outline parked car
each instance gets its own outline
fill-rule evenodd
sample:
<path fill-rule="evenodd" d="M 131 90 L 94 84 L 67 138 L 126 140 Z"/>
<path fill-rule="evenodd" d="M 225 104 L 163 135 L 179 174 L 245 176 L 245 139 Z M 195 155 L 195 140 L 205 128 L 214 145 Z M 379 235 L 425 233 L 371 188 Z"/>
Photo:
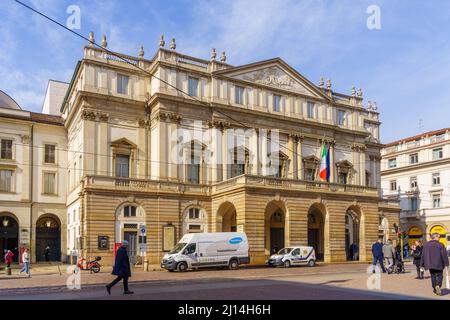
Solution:
<path fill-rule="evenodd" d="M 287 247 L 280 250 L 275 254 L 269 257 L 267 264 L 273 267 L 281 266 L 288 267 L 299 265 L 306 265 L 312 267 L 316 265 L 316 260 L 315 251 L 313 247 L 305 246 L 300 246 L 298 247 Z"/>
<path fill-rule="evenodd" d="M 171 271 L 178 271 L 183 272 L 189 269 L 194 269 L 206 267 L 227 267 L 232 270 L 236 269 L 242 264 L 246 264 L 250 262 L 248 248 L 248 241 L 245 233 L 231 232 L 221 232 L 219 233 L 197 233 L 184 235 L 177 245 L 167 254 L 162 258 L 161 267 Z"/>

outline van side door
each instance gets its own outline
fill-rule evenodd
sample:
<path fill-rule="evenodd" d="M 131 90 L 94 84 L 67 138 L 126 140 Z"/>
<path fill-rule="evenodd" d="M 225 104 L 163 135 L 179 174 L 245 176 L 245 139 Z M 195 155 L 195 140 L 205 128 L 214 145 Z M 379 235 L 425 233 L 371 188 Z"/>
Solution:
<path fill-rule="evenodd" d="M 194 267 L 198 265 L 198 260 L 197 247 L 196 243 L 191 243 L 187 245 L 187 246 L 184 250 L 184 254 L 186 258 L 188 265 L 192 266 Z"/>
<path fill-rule="evenodd" d="M 292 258 L 291 260 L 294 265 L 299 264 L 302 262 L 301 259 L 301 253 L 300 248 L 295 248 L 291 253 Z"/>

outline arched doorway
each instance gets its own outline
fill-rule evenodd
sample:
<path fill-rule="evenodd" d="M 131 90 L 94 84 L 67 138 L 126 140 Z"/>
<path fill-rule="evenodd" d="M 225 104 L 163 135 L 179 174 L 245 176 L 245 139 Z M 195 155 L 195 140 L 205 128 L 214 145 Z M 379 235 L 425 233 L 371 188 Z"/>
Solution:
<path fill-rule="evenodd" d="M 285 213 L 284 206 L 281 202 L 277 201 L 272 201 L 267 205 L 265 215 L 265 248 L 267 254 L 272 254 L 277 252 L 281 249 L 285 247 Z"/>
<path fill-rule="evenodd" d="M 129 243 L 127 250 L 130 262 L 133 264 L 137 261 L 139 256 L 143 256 L 144 252 L 141 252 L 139 241 L 144 244 L 144 237 L 140 237 L 142 228 L 146 226 L 144 209 L 140 206 L 136 204 L 126 202 L 119 206 L 116 212 L 115 241 L 117 243 L 122 243 L 125 239 Z"/>
<path fill-rule="evenodd" d="M 447 232 L 446 228 L 441 225 L 434 225 L 430 230 L 430 236 L 434 233 L 438 233 L 440 234 L 440 238 L 439 241 L 443 244 L 446 249 L 447 247 L 447 242 L 446 235 L 447 237 Z"/>
<path fill-rule="evenodd" d="M 2 262 L 4 258 L 4 254 L 5 250 L 11 250 L 14 254 L 14 262 L 17 262 L 18 254 L 18 232 L 19 234 L 18 224 L 17 220 L 10 215 L 0 215 L 0 237 L 1 259 Z"/>
<path fill-rule="evenodd" d="M 233 204 L 229 202 L 224 202 L 226 203 L 221 204 L 219 208 L 217 213 L 218 221 L 218 226 L 217 231 L 222 232 L 236 232 L 237 230 L 237 215 L 236 210 Z"/>
<path fill-rule="evenodd" d="M 324 215 L 321 210 L 318 206 L 312 206 L 308 212 L 308 246 L 313 247 L 316 253 L 317 259 L 322 261 L 324 258 Z"/>
<path fill-rule="evenodd" d="M 39 218 L 36 224 L 36 261 L 46 261 L 45 250 L 48 246 L 49 250 L 48 257 L 49 261 L 60 261 L 61 257 L 61 232 L 60 225 L 56 218 L 49 216 L 46 216 Z"/>
<path fill-rule="evenodd" d="M 360 222 L 359 215 L 357 211 L 349 207 L 345 215 L 345 247 L 346 257 L 348 261 L 359 260 L 360 246 Z"/>
<path fill-rule="evenodd" d="M 423 240 L 423 232 L 421 228 L 417 226 L 412 226 L 408 231 L 408 244 L 410 248 L 415 244 L 415 241 L 419 240 Z"/>

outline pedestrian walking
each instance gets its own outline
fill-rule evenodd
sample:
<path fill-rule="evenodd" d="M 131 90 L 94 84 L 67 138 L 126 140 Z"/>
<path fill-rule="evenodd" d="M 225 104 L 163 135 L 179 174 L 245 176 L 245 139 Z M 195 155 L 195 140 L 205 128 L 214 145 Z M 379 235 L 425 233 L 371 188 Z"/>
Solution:
<path fill-rule="evenodd" d="M 375 273 L 376 266 L 377 262 L 379 263 L 383 273 L 387 272 L 386 271 L 383 264 L 383 247 L 382 240 L 380 237 L 372 246 L 373 261 L 373 265 L 372 272 Z"/>
<path fill-rule="evenodd" d="M 7 264 L 7 268 L 10 268 L 10 266 L 13 261 L 14 254 L 13 254 L 11 250 L 7 250 L 7 252 L 5 256 L 5 263 Z"/>
<path fill-rule="evenodd" d="M 443 279 L 443 270 L 449 266 L 449 261 L 446 249 L 443 244 L 439 242 L 440 234 L 438 233 L 433 233 L 431 236 L 432 240 L 426 243 L 423 247 L 421 261 L 419 265 L 430 272 L 431 279 L 433 291 L 436 295 L 441 295 L 441 290 Z"/>
<path fill-rule="evenodd" d="M 44 253 L 45 261 L 48 262 L 50 261 L 50 247 L 48 244 L 44 250 Z"/>
<path fill-rule="evenodd" d="M 386 244 L 383 245 L 382 251 L 384 259 L 387 265 L 386 269 L 387 269 L 388 274 L 392 273 L 394 264 L 395 250 L 390 239 L 388 239 L 386 243 Z"/>
<path fill-rule="evenodd" d="M 424 271 L 422 267 L 421 268 L 420 263 L 422 255 L 423 247 L 422 241 L 418 240 L 419 241 L 415 241 L 412 252 L 413 258 L 413 263 L 416 267 L 417 275 L 416 279 L 424 279 Z"/>
<path fill-rule="evenodd" d="M 349 246 L 348 253 L 349 251 L 348 256 L 348 260 L 351 260 L 349 261 L 353 260 L 354 252 L 354 244 L 352 244 Z"/>
<path fill-rule="evenodd" d="M 122 243 L 121 247 L 117 250 L 115 259 L 115 263 L 113 269 L 112 274 L 117 276 L 117 278 L 113 280 L 110 284 L 106 285 L 106 287 L 108 294 L 111 294 L 111 289 L 114 285 L 123 280 L 123 284 L 124 290 L 123 294 L 132 294 L 135 292 L 130 291 L 128 287 L 128 278 L 131 277 L 131 271 L 128 254 L 127 253 L 128 241 L 124 240 Z"/>
<path fill-rule="evenodd" d="M 20 275 L 23 271 L 24 272 L 28 275 L 28 277 L 32 276 L 30 275 L 29 266 L 29 255 L 28 250 L 29 249 L 25 248 L 23 253 L 22 254 L 22 258 L 23 266 L 20 272 Z"/>
<path fill-rule="evenodd" d="M 358 254 L 359 256 L 359 248 L 357 244 L 355 243 L 353 243 L 353 260 L 357 260 L 359 259 Z"/>

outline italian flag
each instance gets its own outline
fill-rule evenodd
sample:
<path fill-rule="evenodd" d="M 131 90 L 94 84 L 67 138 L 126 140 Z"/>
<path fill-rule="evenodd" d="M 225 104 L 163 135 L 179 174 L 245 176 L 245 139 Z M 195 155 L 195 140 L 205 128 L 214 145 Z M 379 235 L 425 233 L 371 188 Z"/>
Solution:
<path fill-rule="evenodd" d="M 321 163 L 319 175 L 322 180 L 325 181 L 329 182 L 330 176 L 330 161 L 329 146 L 325 144 L 324 145 L 322 150 L 321 159 Z"/>

